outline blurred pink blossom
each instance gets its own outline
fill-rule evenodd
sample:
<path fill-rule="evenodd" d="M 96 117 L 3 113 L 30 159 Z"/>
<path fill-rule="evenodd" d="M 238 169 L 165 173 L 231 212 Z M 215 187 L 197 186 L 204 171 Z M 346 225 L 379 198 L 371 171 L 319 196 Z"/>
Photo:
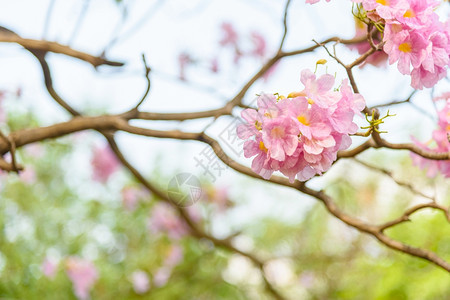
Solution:
<path fill-rule="evenodd" d="M 219 62 L 217 57 L 216 57 L 212 59 L 210 63 L 211 64 L 210 67 L 211 72 L 216 73 L 220 72 L 219 71 Z"/>
<path fill-rule="evenodd" d="M 93 176 L 92 174 L 94 180 L 102 183 L 106 183 L 109 178 L 114 172 L 118 170 L 119 166 L 119 162 L 110 147 L 106 145 L 99 147 L 95 147 L 93 150 L 93 156 L 91 160 L 91 164 L 93 168 Z"/>
<path fill-rule="evenodd" d="M 37 143 L 33 143 L 26 146 L 25 145 L 25 150 L 27 154 L 31 156 L 31 157 L 38 158 L 42 157 L 44 153 L 44 149 L 41 145 Z"/>
<path fill-rule="evenodd" d="M 125 209 L 129 211 L 134 211 L 139 203 L 140 200 L 144 199 L 149 196 L 149 193 L 145 190 L 141 188 L 131 187 L 124 187 L 122 190 L 122 203 Z"/>
<path fill-rule="evenodd" d="M 77 257 L 68 257 L 66 261 L 66 272 L 73 285 L 74 292 L 77 298 L 81 300 L 86 300 L 90 298 L 90 291 L 93 286 L 98 278 L 98 273 L 96 268 L 94 264 L 87 260 Z"/>
<path fill-rule="evenodd" d="M 221 26 L 222 32 L 222 39 L 219 41 L 220 45 L 225 46 L 229 45 L 230 46 L 237 47 L 238 43 L 238 36 L 237 32 L 232 24 L 228 22 L 224 22 Z"/>
<path fill-rule="evenodd" d="M 187 213 L 192 222 L 197 223 L 199 223 L 202 219 L 202 215 L 198 205 L 192 205 L 190 206 L 182 208 L 187 211 Z"/>
<path fill-rule="evenodd" d="M 170 278 L 172 270 L 171 268 L 164 266 L 163 266 L 156 271 L 153 277 L 153 285 L 157 287 L 160 287 L 166 285 L 166 284 Z"/>
<path fill-rule="evenodd" d="M 53 259 L 48 258 L 50 257 L 46 257 L 41 265 L 41 270 L 44 276 L 45 276 L 50 279 L 53 279 L 55 276 L 57 271 L 58 265 L 58 263 Z"/>
<path fill-rule="evenodd" d="M 265 38 L 259 33 L 257 32 L 253 32 L 252 31 L 251 36 L 253 43 L 253 49 L 251 53 L 252 55 L 257 57 L 264 58 L 266 55 L 267 47 Z"/>
<path fill-rule="evenodd" d="M 190 55 L 188 53 L 184 52 L 183 52 L 179 54 L 178 59 L 179 75 L 179 79 L 184 81 L 185 79 L 186 81 L 186 69 L 188 65 L 194 62 Z"/>
<path fill-rule="evenodd" d="M 427 143 L 421 143 L 413 137 L 413 142 L 422 149 L 438 153 L 443 153 L 450 152 L 450 93 L 446 93 L 439 97 L 434 101 L 445 100 L 445 105 L 438 113 L 438 128 L 433 131 L 431 140 Z M 413 164 L 423 169 L 427 169 L 427 177 L 434 177 L 437 173 L 441 173 L 445 177 L 450 178 L 450 160 L 434 160 L 428 159 L 413 153 L 411 153 Z M 430 147 L 430 144 L 434 144 L 434 147 Z"/>
<path fill-rule="evenodd" d="M 188 228 L 186 224 L 180 218 L 175 212 L 173 208 L 169 204 L 165 203 L 157 203 L 153 208 L 150 217 L 148 221 L 148 227 L 153 233 L 161 232 L 167 233 L 169 237 L 173 239 L 180 239 L 188 233 Z"/>
<path fill-rule="evenodd" d="M 131 276 L 131 283 L 132 281 L 134 291 L 138 294 L 143 294 L 147 292 L 150 288 L 150 281 L 148 276 L 146 272 L 141 270 L 136 270 L 138 271 L 133 272 Z"/>
<path fill-rule="evenodd" d="M 213 204 L 218 211 L 221 212 L 225 211 L 227 208 L 231 206 L 231 202 L 229 200 L 228 191 L 228 187 L 214 187 L 214 186 L 208 189 L 207 189 L 205 194 L 206 198 L 205 200 Z"/>
<path fill-rule="evenodd" d="M 168 266 L 169 267 L 173 267 L 177 265 L 182 261 L 183 257 L 183 249 L 181 246 L 177 245 L 171 245 L 167 256 L 165 260 L 164 261 L 164 265 Z"/>
<path fill-rule="evenodd" d="M 32 184 L 36 182 L 36 175 L 35 171 L 31 166 L 27 166 L 23 171 L 20 171 L 19 176 L 20 180 L 27 184 Z"/>

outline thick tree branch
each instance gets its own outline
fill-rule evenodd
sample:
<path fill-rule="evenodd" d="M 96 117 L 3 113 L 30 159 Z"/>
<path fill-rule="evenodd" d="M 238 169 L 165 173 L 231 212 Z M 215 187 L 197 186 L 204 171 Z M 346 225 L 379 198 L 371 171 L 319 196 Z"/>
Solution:
<path fill-rule="evenodd" d="M 0 30 L 0 42 L 7 43 L 15 43 L 20 45 L 27 49 L 38 50 L 40 51 L 57 53 L 61 54 L 82 60 L 91 64 L 92 66 L 97 67 L 102 65 L 117 66 L 123 66 L 124 63 L 107 60 L 101 57 L 93 56 L 89 54 L 79 51 L 73 49 L 68 46 L 62 45 L 55 42 L 22 38 L 16 34 L 12 34 L 4 30 Z"/>

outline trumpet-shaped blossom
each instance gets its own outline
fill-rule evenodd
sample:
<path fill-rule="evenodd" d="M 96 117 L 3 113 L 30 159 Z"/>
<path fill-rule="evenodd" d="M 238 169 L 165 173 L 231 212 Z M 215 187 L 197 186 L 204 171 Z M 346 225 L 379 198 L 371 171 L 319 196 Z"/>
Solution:
<path fill-rule="evenodd" d="M 258 109 L 246 109 L 241 113 L 245 123 L 238 126 L 237 131 L 239 137 L 244 140 L 244 156 L 248 158 L 254 157 L 252 163 L 252 170 L 267 180 L 275 171 L 279 171 L 288 177 L 292 183 L 296 178 L 303 181 L 307 180 L 316 174 L 320 174 L 329 169 L 337 157 L 337 151 L 348 148 L 352 142 L 348 134 L 355 133 L 358 127 L 353 122 L 354 115 L 359 113 L 365 106 L 364 99 L 358 94 L 354 94 L 346 81 L 342 83 L 341 90 L 332 90 L 335 79 L 331 76 L 324 75 L 318 78 L 309 70 L 303 70 L 301 80 L 305 87 L 301 92 L 292 93 L 287 97 L 263 94 L 257 98 Z"/>
<path fill-rule="evenodd" d="M 406 30 L 403 30 L 397 33 L 391 32 L 391 26 L 387 25 L 385 31 L 390 37 L 386 42 L 384 46 L 384 51 L 389 54 L 389 63 L 392 64 L 398 60 L 398 69 L 403 74 L 410 74 L 411 64 L 413 68 L 418 68 L 426 58 L 427 52 L 426 50 L 429 43 L 421 34 L 414 32 L 410 32 Z"/>
<path fill-rule="evenodd" d="M 334 76 L 327 74 L 321 76 L 317 79 L 315 74 L 307 68 L 301 72 L 301 82 L 305 87 L 303 91 L 299 93 L 299 95 L 307 97 L 311 103 L 312 98 L 314 103 L 321 107 L 328 107 L 336 103 L 339 99 L 339 93 L 331 90 L 334 84 Z"/>
<path fill-rule="evenodd" d="M 387 19 L 391 19 L 397 15 L 402 15 L 406 12 L 409 7 L 408 1 L 404 0 L 362 0 L 363 6 L 366 11 L 375 11 L 380 18 Z M 362 2 L 360 1 L 354 1 L 357 2 Z"/>
<path fill-rule="evenodd" d="M 434 9 L 439 5 L 439 1 L 433 0 L 352 0 L 361 6 L 365 12 L 359 15 L 360 20 L 365 18 L 364 22 L 373 22 L 382 33 L 383 51 L 376 51 L 365 59 L 364 63 L 370 63 L 376 65 L 383 61 L 383 56 L 387 53 L 390 65 L 397 62 L 398 69 L 402 74 L 411 75 L 411 86 L 416 89 L 431 88 L 447 74 L 447 69 L 450 64 L 450 22 L 442 23 Z M 357 20 L 356 38 L 367 34 L 367 29 L 361 21 Z M 361 55 L 372 47 L 367 41 L 349 47 L 357 48 Z M 379 43 L 376 35 L 373 39 L 375 43 Z"/>
<path fill-rule="evenodd" d="M 438 111 L 438 128 L 433 131 L 431 140 L 427 143 L 422 143 L 413 138 L 413 142 L 422 149 L 433 152 L 450 152 L 450 93 L 446 93 L 443 97 L 436 98 L 435 100 L 445 99 L 445 104 L 442 110 Z M 450 160 L 433 160 L 425 158 L 416 154 L 412 153 L 411 156 L 414 164 L 423 169 L 427 169 L 427 176 L 434 177 L 439 172 L 446 177 L 450 177 Z"/>
<path fill-rule="evenodd" d="M 284 160 L 286 155 L 292 155 L 297 147 L 298 143 L 298 139 L 299 129 L 295 121 L 291 118 L 287 116 L 281 116 L 274 119 L 267 119 L 264 124 L 265 125 L 262 131 L 262 140 L 265 146 L 268 150 L 268 155 L 272 158 L 280 161 Z"/>

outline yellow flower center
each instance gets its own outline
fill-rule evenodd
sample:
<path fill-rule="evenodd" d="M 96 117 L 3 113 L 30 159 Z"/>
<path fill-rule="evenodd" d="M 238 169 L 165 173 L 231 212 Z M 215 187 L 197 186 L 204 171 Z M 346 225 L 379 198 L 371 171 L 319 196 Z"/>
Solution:
<path fill-rule="evenodd" d="M 362 29 L 364 29 L 366 27 L 365 23 L 355 17 L 354 16 L 355 23 L 357 28 Z"/>
<path fill-rule="evenodd" d="M 292 92 L 290 93 L 289 93 L 287 97 L 290 98 L 295 98 L 301 96 L 305 96 L 307 95 L 303 92 Z"/>
<path fill-rule="evenodd" d="M 261 131 L 262 129 L 261 123 L 257 121 L 256 120 L 254 125 L 258 131 Z"/>
<path fill-rule="evenodd" d="M 310 98 L 307 99 L 308 103 L 309 104 L 311 105 L 314 104 L 314 100 L 313 100 Z"/>
<path fill-rule="evenodd" d="M 414 12 L 410 9 L 409 9 L 404 13 L 403 17 L 408 18 L 412 18 L 416 16 Z"/>
<path fill-rule="evenodd" d="M 310 125 L 307 119 L 303 116 L 298 116 L 297 118 L 299 122 L 305 125 L 305 126 L 309 126 Z"/>
<path fill-rule="evenodd" d="M 411 52 L 411 45 L 408 43 L 403 43 L 399 45 L 398 49 L 403 52 L 407 53 Z"/>
<path fill-rule="evenodd" d="M 265 146 L 263 142 L 264 141 L 260 141 L 259 147 L 262 151 L 267 152 L 268 150 Z"/>
<path fill-rule="evenodd" d="M 389 1 L 385 0 L 376 0 L 376 3 L 378 3 L 384 6 L 386 6 L 390 5 Z"/>

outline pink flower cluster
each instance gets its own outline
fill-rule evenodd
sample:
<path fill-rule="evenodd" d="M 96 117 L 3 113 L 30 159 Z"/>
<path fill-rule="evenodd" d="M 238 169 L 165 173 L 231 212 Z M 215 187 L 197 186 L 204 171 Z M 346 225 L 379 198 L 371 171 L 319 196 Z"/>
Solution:
<path fill-rule="evenodd" d="M 360 3 L 366 12 L 367 17 L 376 24 L 384 25 L 383 43 L 385 43 L 383 49 L 388 55 L 390 64 L 397 62 L 398 70 L 403 74 L 411 76 L 411 86 L 416 89 L 431 88 L 441 79 L 446 76 L 450 60 L 450 22 L 442 23 L 439 18 L 435 11 L 440 2 L 435 0 L 351 0 L 356 3 Z M 320 0 L 306 0 L 306 3 L 314 4 Z M 374 53 L 378 56 L 376 62 L 383 57 L 379 54 Z M 361 45 L 367 46 L 367 42 Z"/>
<path fill-rule="evenodd" d="M 361 95 L 353 93 L 347 81 L 344 80 L 339 91 L 332 89 L 335 81 L 333 76 L 328 74 L 318 77 L 309 70 L 303 70 L 301 74 L 301 81 L 305 87 L 301 92 L 292 93 L 286 98 L 265 94 L 258 97 L 257 102 L 258 110 L 252 109 L 246 109 L 241 114 L 246 123 L 237 126 L 237 136 L 244 140 L 244 155 L 248 158 L 255 156 L 252 163 L 252 169 L 262 177 L 268 180 L 274 171 L 281 171 L 292 182 L 297 178 L 302 181 L 306 180 L 329 169 L 337 156 L 337 151 L 348 148 L 352 142 L 349 135 L 356 132 L 358 128 L 353 121 L 354 115 L 359 113 L 365 106 L 365 101 Z"/>
<path fill-rule="evenodd" d="M 411 75 L 411 86 L 416 89 L 420 89 L 433 87 L 438 81 L 446 76 L 449 63 L 450 47 L 450 23 L 443 23 L 439 21 L 439 17 L 434 11 L 439 2 L 431 0 L 362 0 L 363 8 L 367 11 L 372 11 L 373 15 L 369 15 L 372 20 L 377 21 L 381 18 L 385 24 L 384 35 L 385 44 L 383 49 L 389 56 L 389 63 L 392 64 L 398 61 L 397 67 L 402 74 Z"/>
<path fill-rule="evenodd" d="M 450 151 L 450 93 L 447 93 L 442 96 L 434 100 L 445 100 L 445 105 L 443 109 L 438 112 L 438 128 L 433 131 L 431 143 L 436 143 L 434 148 L 429 147 L 428 143 L 424 144 L 414 139 L 414 143 L 423 149 L 429 151 L 449 153 Z M 424 158 L 411 152 L 413 163 L 423 169 L 427 169 L 427 176 L 434 177 L 439 172 L 446 177 L 450 177 L 450 160 L 433 160 Z"/>

